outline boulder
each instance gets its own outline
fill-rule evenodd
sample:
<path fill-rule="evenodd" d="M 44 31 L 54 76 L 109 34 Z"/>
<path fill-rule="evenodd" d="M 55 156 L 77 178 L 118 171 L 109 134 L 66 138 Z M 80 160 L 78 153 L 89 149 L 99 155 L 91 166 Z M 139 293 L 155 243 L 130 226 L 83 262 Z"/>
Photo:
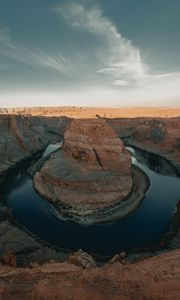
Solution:
<path fill-rule="evenodd" d="M 71 255 L 68 259 L 68 263 L 70 263 L 83 268 L 87 269 L 94 268 L 96 267 L 96 263 L 92 256 L 85 252 L 80 249 L 78 251 Z"/>

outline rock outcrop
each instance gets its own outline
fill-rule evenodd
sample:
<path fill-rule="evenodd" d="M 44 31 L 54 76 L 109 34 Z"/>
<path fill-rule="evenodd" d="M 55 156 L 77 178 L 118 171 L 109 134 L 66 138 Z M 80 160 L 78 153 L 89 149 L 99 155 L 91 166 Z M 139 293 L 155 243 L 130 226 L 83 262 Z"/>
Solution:
<path fill-rule="evenodd" d="M 179 300 L 180 290 L 180 250 L 176 250 L 151 258 L 143 260 L 133 264 L 123 264 L 119 262 L 112 264 L 108 264 L 102 267 L 88 269 L 68 263 L 50 263 L 32 268 L 21 268 L 17 269 L 4 266 L 0 266 L 0 299 L 17 300 L 23 299 L 30 300 L 66 300 L 70 299 L 79 300 L 103 300 L 107 299 L 116 300 L 151 300 Z"/>
<path fill-rule="evenodd" d="M 180 117 L 172 118 L 142 118 L 128 118 L 124 119 L 120 118 L 114 119 L 109 119 L 108 122 L 113 128 L 117 134 L 121 138 L 125 138 L 127 143 L 131 145 L 159 155 L 169 160 L 176 168 L 180 172 L 180 140 L 179 136 L 180 128 Z"/>
<path fill-rule="evenodd" d="M 0 141 L 0 182 L 6 174 L 14 168 L 17 164 L 30 158 L 39 151 L 41 151 L 50 143 L 56 142 L 61 140 L 61 137 L 64 133 L 65 129 L 69 123 L 71 119 L 63 118 L 55 118 L 47 119 L 43 117 L 33 117 L 26 115 L 0 115 L 0 126 L 1 130 Z"/>
<path fill-rule="evenodd" d="M 73 220 L 85 223 L 93 223 L 113 220 L 112 214 L 117 213 L 117 209 L 120 209 L 119 205 L 124 206 L 123 201 L 128 199 L 133 190 L 133 174 L 131 166 L 131 158 L 123 143 L 117 136 L 111 127 L 103 120 L 74 120 L 66 132 L 64 138 L 64 145 L 62 151 L 56 152 L 43 166 L 40 171 L 35 174 L 34 179 L 34 186 L 39 193 L 53 203 L 65 218 L 72 218 Z M 142 178 L 142 193 L 137 194 L 141 197 L 136 197 L 136 205 L 138 205 L 143 193 L 147 189 Z M 125 215 L 132 210 L 132 200 L 131 205 L 124 210 Z M 143 176 L 139 170 L 140 175 L 136 169 L 137 176 Z"/>
<path fill-rule="evenodd" d="M 79 250 L 71 255 L 68 259 L 68 263 L 75 264 L 73 265 L 79 266 L 85 269 L 89 269 L 94 268 L 96 267 L 96 263 L 92 256 L 85 252 L 80 249 Z"/>
<path fill-rule="evenodd" d="M 117 135 L 111 127 L 107 124 L 105 120 L 92 120 L 89 119 L 85 120 L 74 120 L 68 129 L 65 133 L 64 140 L 64 151 L 66 155 L 75 161 L 80 163 L 80 168 L 83 168 L 89 171 L 91 170 L 116 172 L 115 173 L 121 176 L 131 175 L 131 159 L 129 154 L 125 148 L 123 142 L 119 139 Z"/>

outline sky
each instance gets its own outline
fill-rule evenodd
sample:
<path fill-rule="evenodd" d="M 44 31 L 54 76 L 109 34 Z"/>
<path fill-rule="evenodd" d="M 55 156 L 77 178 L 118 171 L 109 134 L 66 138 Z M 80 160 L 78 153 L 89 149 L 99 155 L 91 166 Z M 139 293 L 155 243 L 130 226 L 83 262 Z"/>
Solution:
<path fill-rule="evenodd" d="M 180 107 L 180 0 L 77 0 L 72 1 L 66 0 L 0 0 L 0 107 L 49 106 L 101 106 L 108 107 L 149 106 Z"/>

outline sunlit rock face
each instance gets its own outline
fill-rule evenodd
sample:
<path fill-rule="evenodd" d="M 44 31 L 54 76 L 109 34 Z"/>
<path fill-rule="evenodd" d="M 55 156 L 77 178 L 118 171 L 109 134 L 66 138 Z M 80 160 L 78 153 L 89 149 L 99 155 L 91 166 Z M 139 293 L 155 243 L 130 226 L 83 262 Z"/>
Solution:
<path fill-rule="evenodd" d="M 36 190 L 54 204 L 62 215 L 79 221 L 85 221 L 87 217 L 96 213 L 102 209 L 105 209 L 119 203 L 127 197 L 131 191 L 133 184 L 131 173 L 131 158 L 124 146 L 122 141 L 118 137 L 112 128 L 103 120 L 89 120 L 75 120 L 71 123 L 64 136 L 64 144 L 63 149 L 55 153 L 34 176 L 34 183 Z"/>
<path fill-rule="evenodd" d="M 81 168 L 85 168 L 89 170 L 94 170 L 109 171 L 114 172 L 122 176 L 131 174 L 131 161 L 130 156 L 124 146 L 123 142 L 119 139 L 117 135 L 111 127 L 103 120 L 74 120 L 69 128 L 66 132 L 64 138 L 64 150 L 67 156 L 77 162 Z"/>

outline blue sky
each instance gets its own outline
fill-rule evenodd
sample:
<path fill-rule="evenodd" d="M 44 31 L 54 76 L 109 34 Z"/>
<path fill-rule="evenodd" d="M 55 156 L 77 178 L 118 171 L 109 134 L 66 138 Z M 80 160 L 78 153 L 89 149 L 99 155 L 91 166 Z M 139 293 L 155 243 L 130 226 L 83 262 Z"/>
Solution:
<path fill-rule="evenodd" d="M 0 0 L 0 107 L 25 106 L 51 106 L 56 105 L 101 106 L 180 106 L 180 0 L 91 0 L 78 1 L 50 0 Z"/>

